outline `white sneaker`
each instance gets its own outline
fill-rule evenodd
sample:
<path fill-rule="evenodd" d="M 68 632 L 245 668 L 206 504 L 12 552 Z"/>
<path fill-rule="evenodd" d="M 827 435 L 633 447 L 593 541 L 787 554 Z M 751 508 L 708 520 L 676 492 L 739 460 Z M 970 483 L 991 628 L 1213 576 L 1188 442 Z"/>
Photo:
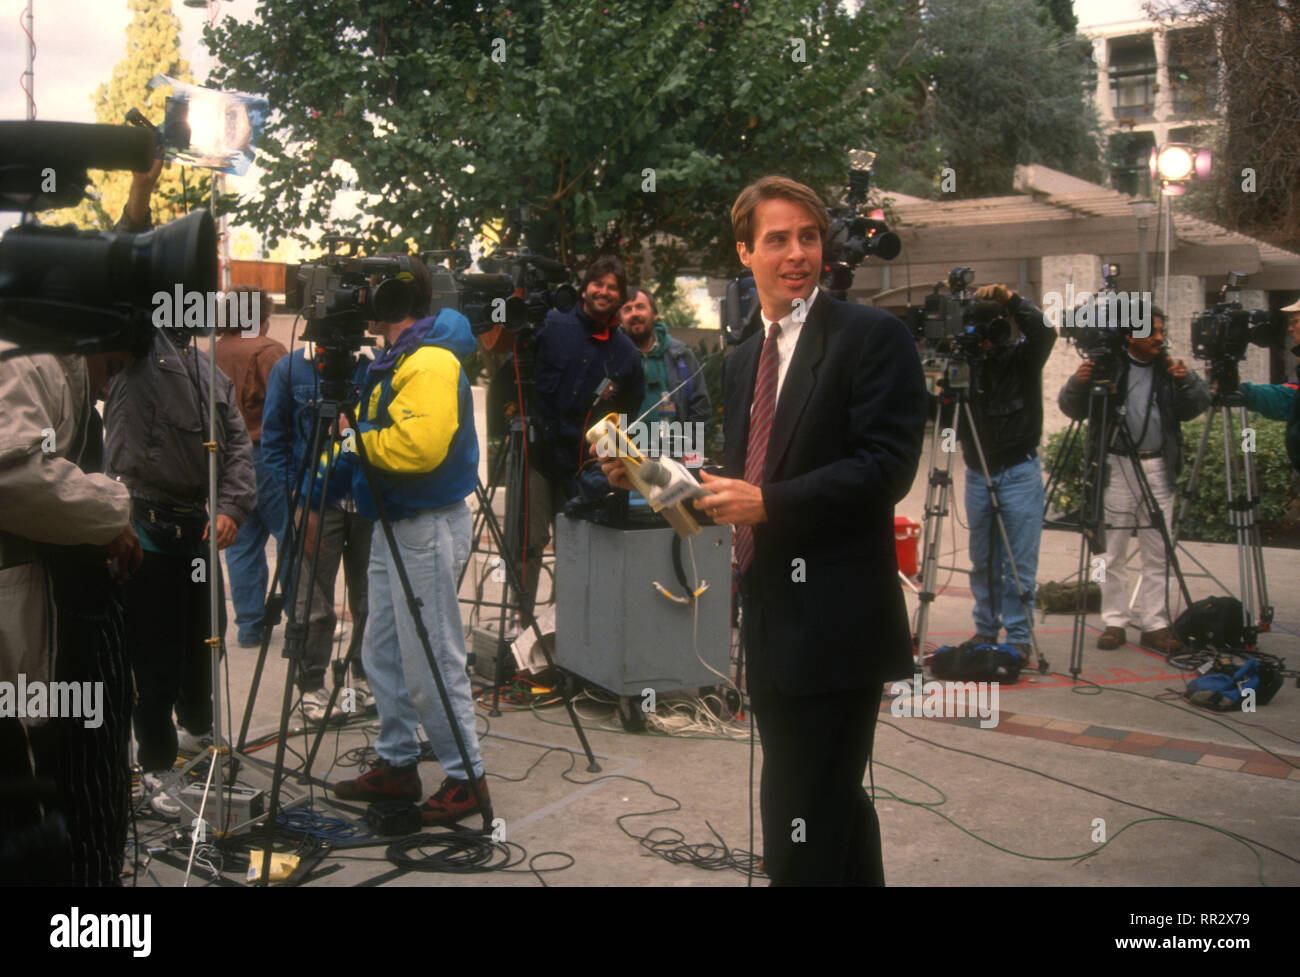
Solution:
<path fill-rule="evenodd" d="M 178 754 L 190 757 L 206 752 L 213 744 L 214 740 L 213 731 L 209 730 L 205 733 L 197 735 L 191 733 L 180 726 L 177 731 L 178 737 Z"/>
<path fill-rule="evenodd" d="M 301 700 L 301 707 L 305 720 L 310 724 L 319 724 L 324 722 L 330 696 L 327 690 L 323 687 L 319 689 L 303 693 Z"/>
<path fill-rule="evenodd" d="M 162 779 L 168 772 L 164 771 L 160 774 L 146 772 L 141 775 L 141 784 L 145 795 L 149 796 L 151 809 L 161 816 L 168 819 L 178 819 L 182 809 L 180 804 L 164 792 Z"/>
<path fill-rule="evenodd" d="M 358 713 L 363 714 L 377 712 L 376 700 L 365 678 L 358 678 L 354 677 L 351 681 L 351 687 L 354 691 L 356 708 Z"/>

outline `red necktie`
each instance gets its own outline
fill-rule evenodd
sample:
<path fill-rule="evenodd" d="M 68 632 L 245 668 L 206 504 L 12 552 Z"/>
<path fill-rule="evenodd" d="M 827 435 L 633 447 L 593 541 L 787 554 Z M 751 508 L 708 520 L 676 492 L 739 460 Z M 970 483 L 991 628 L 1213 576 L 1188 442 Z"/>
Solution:
<path fill-rule="evenodd" d="M 744 480 L 753 485 L 761 487 L 771 429 L 775 410 L 779 364 L 777 341 L 781 331 L 779 324 L 774 323 L 770 328 L 761 352 L 750 419 Z M 736 526 L 736 562 L 741 574 L 747 571 L 754 559 L 754 534 L 751 526 Z"/>

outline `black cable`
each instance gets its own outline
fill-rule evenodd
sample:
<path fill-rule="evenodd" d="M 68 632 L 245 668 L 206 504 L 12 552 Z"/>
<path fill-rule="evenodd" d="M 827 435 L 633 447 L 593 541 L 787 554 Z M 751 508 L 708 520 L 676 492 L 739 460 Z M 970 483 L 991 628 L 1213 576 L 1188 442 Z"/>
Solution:
<path fill-rule="evenodd" d="M 646 835 L 638 835 L 623 824 L 625 819 L 681 811 L 683 806 L 678 799 L 659 791 L 649 782 L 643 779 L 623 774 L 605 774 L 590 780 L 577 780 L 570 776 L 578 757 L 568 748 L 549 748 L 547 752 L 565 752 L 569 757 L 569 766 L 561 774 L 562 779 L 574 784 L 587 785 L 599 783 L 606 780 L 625 780 L 645 786 L 654 796 L 670 802 L 674 806 L 643 812 L 630 812 L 614 818 L 617 827 L 649 852 L 673 864 L 687 864 L 710 871 L 729 869 L 744 875 L 761 874 L 756 867 L 760 858 L 751 851 L 728 848 L 720 834 L 706 820 L 706 824 L 720 845 L 708 842 L 693 844 L 687 843 L 683 834 L 672 827 L 662 826 L 652 828 Z M 658 832 L 665 832 L 666 836 L 655 837 Z"/>
<path fill-rule="evenodd" d="M 1151 807 L 1124 799 L 1093 788 L 1085 787 L 1079 784 L 1033 768 L 980 753 L 933 741 L 904 730 L 891 722 L 880 720 L 882 724 L 911 739 L 957 753 L 1020 770 L 1107 800 L 1176 821 L 1188 821 L 1188 819 Z M 1300 857 L 1293 856 L 1242 834 L 1221 829 L 1217 829 L 1229 836 L 1271 852 L 1300 865 Z"/>
<path fill-rule="evenodd" d="M 512 842 L 493 842 L 490 836 L 458 831 L 437 834 L 423 833 L 403 838 L 390 844 L 386 850 L 388 860 L 404 871 L 433 872 L 455 874 L 474 874 L 508 869 L 523 862 L 527 855 L 525 848 Z"/>

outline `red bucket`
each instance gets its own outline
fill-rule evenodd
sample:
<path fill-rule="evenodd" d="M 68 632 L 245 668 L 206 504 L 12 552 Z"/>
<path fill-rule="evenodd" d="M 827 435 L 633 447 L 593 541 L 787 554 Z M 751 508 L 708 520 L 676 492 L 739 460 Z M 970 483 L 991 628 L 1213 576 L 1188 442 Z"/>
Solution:
<path fill-rule="evenodd" d="M 918 550 L 921 525 L 904 516 L 895 516 L 894 522 L 895 526 L 896 556 L 899 570 L 907 577 L 915 577 L 918 572 Z"/>

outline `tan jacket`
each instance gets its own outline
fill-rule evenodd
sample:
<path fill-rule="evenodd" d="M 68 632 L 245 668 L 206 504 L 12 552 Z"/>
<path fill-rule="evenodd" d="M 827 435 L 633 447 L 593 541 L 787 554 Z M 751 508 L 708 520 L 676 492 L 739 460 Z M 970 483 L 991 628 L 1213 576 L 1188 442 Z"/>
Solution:
<path fill-rule="evenodd" d="M 84 473 L 65 455 L 75 439 L 77 423 L 91 398 L 85 361 L 82 357 L 43 354 L 2 357 L 14 345 L 0 340 L 0 530 L 33 541 L 60 544 L 107 544 L 129 524 L 129 495 L 126 487 L 105 475 Z M 0 681 L 16 681 L 17 674 L 24 673 L 28 680 L 49 681 L 50 669 L 44 577 L 38 560 L 0 569 Z M 0 566 L 9 562 L 0 551 Z"/>

